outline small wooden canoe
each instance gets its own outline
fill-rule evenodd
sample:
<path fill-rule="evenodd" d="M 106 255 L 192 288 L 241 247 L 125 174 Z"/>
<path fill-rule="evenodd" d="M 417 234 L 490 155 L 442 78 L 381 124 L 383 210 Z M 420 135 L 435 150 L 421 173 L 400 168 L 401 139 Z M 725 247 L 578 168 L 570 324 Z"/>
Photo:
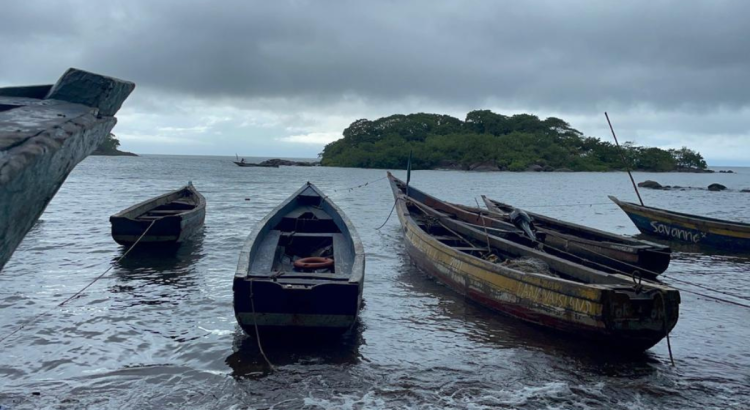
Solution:
<path fill-rule="evenodd" d="M 268 164 L 264 164 L 250 163 L 238 161 L 234 161 L 232 162 L 241 167 L 269 167 L 276 168 L 280 167 L 278 165 Z"/>
<path fill-rule="evenodd" d="M 609 198 L 623 210 L 642 233 L 667 239 L 700 246 L 706 246 L 718 249 L 735 252 L 745 252 L 750 251 L 750 224 L 680 213 L 662 209 L 638 205 L 633 203 L 621 201 L 610 195 Z"/>
<path fill-rule="evenodd" d="M 545 244 L 566 250 L 571 253 L 627 273 L 632 273 L 637 270 L 647 277 L 652 277 L 664 272 L 668 268 L 671 258 L 671 249 L 667 246 L 615 234 L 526 211 L 533 218 L 533 222 L 536 228 L 545 235 Z M 514 207 L 488 198 L 481 195 L 488 209 L 494 213 L 497 218 L 509 223 Z"/>
<path fill-rule="evenodd" d="M 315 186 L 308 182 L 256 225 L 241 251 L 233 285 L 235 317 L 247 334 L 254 335 L 255 327 L 267 330 L 309 330 L 335 332 L 344 332 L 355 324 L 361 304 L 365 264 L 365 256 L 362 244 L 353 225 L 341 210 Z M 308 267 L 302 259 L 316 258 Z"/>
<path fill-rule="evenodd" d="M 680 295 L 678 290 L 645 279 L 637 286 L 630 277 L 602 272 L 515 242 L 496 230 L 480 227 L 465 220 L 463 211 L 424 193 L 410 185 L 407 197 L 404 183 L 388 173 L 396 204 L 397 214 L 402 226 L 407 253 L 419 268 L 468 298 L 507 315 L 532 323 L 575 335 L 600 341 L 607 346 L 632 351 L 643 351 L 658 343 L 678 322 Z"/>
<path fill-rule="evenodd" d="M 195 188 L 191 183 L 183 188 L 152 198 L 128 208 L 110 217 L 113 239 L 118 243 L 124 245 L 131 245 L 141 238 L 139 244 L 148 244 L 152 245 L 181 243 L 204 225 L 206 200 Z"/>

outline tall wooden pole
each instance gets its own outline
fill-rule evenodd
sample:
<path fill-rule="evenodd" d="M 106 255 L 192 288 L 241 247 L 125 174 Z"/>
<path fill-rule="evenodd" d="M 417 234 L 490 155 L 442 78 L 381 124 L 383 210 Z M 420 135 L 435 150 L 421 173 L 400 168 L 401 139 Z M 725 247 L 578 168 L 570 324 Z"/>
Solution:
<path fill-rule="evenodd" d="M 610 120 L 608 116 L 607 112 L 605 112 L 605 116 L 608 122 L 610 129 L 615 141 L 626 169 L 630 178 L 632 184 L 640 202 L 641 206 L 645 206 L 643 202 L 636 184 L 634 181 L 628 162 L 624 155 L 624 151 L 620 146 Z"/>

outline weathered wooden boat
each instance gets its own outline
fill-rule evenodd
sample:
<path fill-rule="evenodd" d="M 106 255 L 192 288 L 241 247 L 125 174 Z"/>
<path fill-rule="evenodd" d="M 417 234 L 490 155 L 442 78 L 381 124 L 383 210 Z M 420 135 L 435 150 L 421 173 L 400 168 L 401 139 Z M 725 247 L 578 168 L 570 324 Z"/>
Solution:
<path fill-rule="evenodd" d="M 466 297 L 500 312 L 534 324 L 600 341 L 607 345 L 631 351 L 643 351 L 658 343 L 677 324 L 680 300 L 680 293 L 676 290 L 649 280 L 635 281 L 631 277 L 599 271 L 516 242 L 515 234 L 506 235 L 504 231 L 474 224 L 465 211 L 438 200 L 410 186 L 407 197 L 405 184 L 388 173 L 396 204 L 397 214 L 403 228 L 407 253 L 418 267 Z"/>
<path fill-rule="evenodd" d="M 582 257 L 627 273 L 631 273 L 637 270 L 647 277 L 652 277 L 664 272 L 668 268 L 671 258 L 671 249 L 666 246 L 604 231 L 560 220 L 535 213 L 526 211 L 533 219 L 534 225 L 538 231 L 544 234 L 544 244 L 562 249 L 575 255 Z M 493 200 L 482 195 L 483 200 L 493 217 L 510 223 L 510 215 L 515 208 L 510 205 Z"/>
<path fill-rule="evenodd" d="M 183 242 L 204 225 L 206 201 L 191 183 L 186 186 L 175 191 L 152 198 L 130 207 L 110 217 L 113 239 L 118 243 L 124 245 L 131 245 L 140 239 L 139 244 L 159 245 L 174 244 Z"/>
<path fill-rule="evenodd" d="M 365 256 L 362 244 L 353 225 L 341 210 L 315 186 L 308 182 L 257 224 L 247 239 L 241 252 L 233 284 L 235 317 L 244 331 L 253 336 L 256 328 L 267 330 L 313 330 L 317 332 L 344 332 L 355 324 L 361 304 L 365 264 Z"/>
<path fill-rule="evenodd" d="M 234 161 L 232 162 L 241 167 L 267 167 L 276 168 L 280 167 L 278 165 L 268 164 L 250 163 L 238 161 Z"/>
<path fill-rule="evenodd" d="M 105 139 L 117 122 L 115 115 L 135 87 L 134 83 L 71 68 L 65 72 L 54 85 L 0 87 L 0 271 L 35 223 L 75 166 L 94 151 Z"/>
<path fill-rule="evenodd" d="M 621 201 L 610 195 L 609 198 L 623 210 L 642 233 L 667 239 L 702 246 L 706 246 L 729 251 L 745 252 L 750 251 L 750 224 L 692 215 Z"/>

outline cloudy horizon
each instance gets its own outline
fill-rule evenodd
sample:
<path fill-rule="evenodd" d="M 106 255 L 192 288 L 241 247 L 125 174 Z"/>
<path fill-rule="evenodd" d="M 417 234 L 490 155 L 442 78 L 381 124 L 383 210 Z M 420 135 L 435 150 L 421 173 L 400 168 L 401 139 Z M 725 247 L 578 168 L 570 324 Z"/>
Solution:
<path fill-rule="evenodd" d="M 270 2 L 116 1 L 98 4 L 72 0 L 9 2 L 0 15 L 0 39 L 4 58 L 0 70 L 0 86 L 51 83 L 70 66 L 136 82 L 136 89 L 117 116 L 119 121 L 114 131 L 124 150 L 148 154 L 170 154 L 316 157 L 325 144 L 341 137 L 342 130 L 356 119 L 422 112 L 448 114 L 463 120 L 470 110 L 485 109 L 508 115 L 520 113 L 560 117 L 587 135 L 612 140 L 603 113 L 608 110 L 620 140 L 664 148 L 690 147 L 701 152 L 710 165 L 750 165 L 750 80 L 750 54 L 745 46 L 750 32 L 745 16 L 750 15 L 750 3 L 735 1 L 692 3 L 673 1 L 636 1 L 623 3 L 534 1 L 525 3 L 476 1 L 353 2 L 349 1 L 314 2 L 301 0 Z"/>

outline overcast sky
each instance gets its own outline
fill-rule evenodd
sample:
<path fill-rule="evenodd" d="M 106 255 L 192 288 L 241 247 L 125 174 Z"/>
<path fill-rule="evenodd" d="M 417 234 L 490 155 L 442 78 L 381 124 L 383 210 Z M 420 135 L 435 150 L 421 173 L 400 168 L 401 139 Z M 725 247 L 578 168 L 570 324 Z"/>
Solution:
<path fill-rule="evenodd" d="M 138 86 L 118 115 L 116 132 L 125 150 L 143 153 L 315 157 L 327 142 L 340 138 L 344 128 L 356 119 L 419 112 L 445 113 L 464 119 L 468 110 L 488 109 L 505 114 L 524 113 L 559 117 L 586 134 L 610 140 L 603 112 L 608 110 L 620 139 L 667 149 L 686 145 L 700 151 L 712 165 L 750 165 L 750 2 L 746 1 L 509 1 L 164 1 L 4 1 L 0 15 L 0 86 L 51 83 L 70 66 L 134 81 Z"/>

